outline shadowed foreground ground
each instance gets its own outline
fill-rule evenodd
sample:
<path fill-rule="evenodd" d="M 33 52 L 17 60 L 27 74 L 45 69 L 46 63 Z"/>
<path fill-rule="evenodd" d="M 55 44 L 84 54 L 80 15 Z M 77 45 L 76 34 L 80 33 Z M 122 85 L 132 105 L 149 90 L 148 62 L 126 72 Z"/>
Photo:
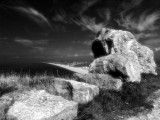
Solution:
<path fill-rule="evenodd" d="M 79 118 L 76 120 L 147 120 L 158 120 L 160 117 L 160 103 L 158 102 L 160 99 L 160 70 L 158 67 L 158 76 L 148 75 L 142 75 L 142 81 L 140 84 L 136 83 L 127 83 L 123 85 L 123 88 L 121 92 L 117 91 L 107 90 L 108 91 L 102 90 L 101 89 L 99 96 L 98 96 L 91 102 L 84 106 L 79 107 Z M 157 94 L 152 94 L 155 93 Z"/>

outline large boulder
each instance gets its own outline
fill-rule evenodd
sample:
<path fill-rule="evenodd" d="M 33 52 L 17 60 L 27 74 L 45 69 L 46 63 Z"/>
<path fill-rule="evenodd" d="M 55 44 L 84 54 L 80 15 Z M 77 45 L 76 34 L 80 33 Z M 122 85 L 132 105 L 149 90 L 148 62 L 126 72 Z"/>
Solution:
<path fill-rule="evenodd" d="M 156 65 L 154 61 L 154 55 L 152 50 L 145 46 L 144 46 L 137 42 L 135 38 L 130 32 L 126 31 L 110 29 L 103 28 L 101 31 L 99 31 L 96 38 L 93 42 L 93 43 L 97 42 L 101 42 L 101 46 L 103 46 L 103 49 L 102 47 L 100 52 L 100 49 L 96 49 L 96 45 L 92 44 L 92 49 L 93 53 L 95 56 L 95 58 L 111 54 L 119 53 L 120 54 L 124 54 L 135 61 L 138 61 L 140 66 L 140 72 L 143 73 L 150 73 L 156 75 L 157 75 L 156 70 Z M 136 57 L 132 58 L 133 54 L 135 54 L 134 56 Z"/>
<path fill-rule="evenodd" d="M 39 90 L 33 90 L 31 91 L 26 91 L 25 93 L 19 94 L 19 98 L 9 109 L 7 114 L 8 118 L 7 116 L 8 119 L 27 120 L 73 120 L 77 115 L 77 110 L 78 104 L 75 102 L 66 100 L 60 96 L 55 96 L 48 93 L 43 90 L 37 91 Z"/>
<path fill-rule="evenodd" d="M 95 59 L 90 65 L 89 70 L 90 73 L 108 74 L 110 74 L 112 76 L 116 78 L 121 78 L 125 81 L 122 82 L 128 81 L 126 82 L 140 82 L 141 78 L 140 71 L 139 67 L 140 68 L 139 64 L 135 61 L 131 59 L 130 59 L 125 55 L 117 53 L 113 54 L 106 56 Z"/>
<path fill-rule="evenodd" d="M 108 74 L 93 74 L 91 73 L 87 74 L 83 74 L 75 73 L 73 76 L 75 80 L 82 82 L 88 83 L 94 85 L 95 85 L 102 89 L 109 90 L 119 90 L 117 91 L 121 90 L 122 84 L 122 83 L 121 79 L 115 78 L 114 78 Z"/>

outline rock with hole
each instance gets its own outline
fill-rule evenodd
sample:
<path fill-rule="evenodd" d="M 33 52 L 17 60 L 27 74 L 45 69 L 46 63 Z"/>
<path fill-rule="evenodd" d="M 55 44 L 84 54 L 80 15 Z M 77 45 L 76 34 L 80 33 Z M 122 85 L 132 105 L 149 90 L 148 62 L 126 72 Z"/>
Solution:
<path fill-rule="evenodd" d="M 117 53 L 128 56 L 129 59 L 133 59 L 135 61 L 139 63 L 140 67 L 140 72 L 143 73 L 152 74 L 157 75 L 156 70 L 156 64 L 155 64 L 153 51 L 149 48 L 138 43 L 134 35 L 127 31 L 118 30 L 103 28 L 102 30 L 98 32 L 96 39 L 93 41 L 92 48 L 93 53 L 95 57 L 96 58 L 97 58 L 108 55 Z M 98 43 L 97 46 L 96 46 L 95 42 Z"/>

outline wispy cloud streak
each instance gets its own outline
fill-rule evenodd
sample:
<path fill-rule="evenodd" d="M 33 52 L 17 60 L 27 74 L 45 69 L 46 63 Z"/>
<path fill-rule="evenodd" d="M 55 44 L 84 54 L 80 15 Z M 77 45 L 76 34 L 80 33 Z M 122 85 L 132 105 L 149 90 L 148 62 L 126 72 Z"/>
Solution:
<path fill-rule="evenodd" d="M 103 9 L 103 11 L 99 11 L 98 14 L 103 20 L 101 22 L 97 22 L 97 17 L 89 17 L 85 15 L 81 15 L 79 20 L 74 20 L 74 22 L 78 25 L 82 27 L 82 30 L 89 30 L 93 32 L 94 33 L 96 33 L 104 27 L 108 27 L 109 22 L 110 24 L 111 16 L 111 11 L 108 9 Z"/>
<path fill-rule="evenodd" d="M 158 11 L 151 13 L 144 12 L 143 14 L 139 15 L 139 17 L 134 17 L 134 15 L 132 14 L 130 14 L 126 16 L 120 16 L 122 17 L 118 20 L 116 20 L 119 25 L 120 26 L 126 28 L 128 30 L 137 30 L 138 32 L 151 31 L 157 30 L 159 28 L 156 24 L 156 23 L 160 18 L 160 12 Z"/>
<path fill-rule="evenodd" d="M 77 25 L 82 26 L 83 31 L 84 30 L 88 30 L 87 29 L 95 33 L 97 33 L 100 29 L 104 27 L 104 24 L 102 23 L 96 23 L 96 19 L 94 18 L 90 18 L 86 16 L 82 16 L 80 20 L 78 21 L 74 21 Z"/>
<path fill-rule="evenodd" d="M 82 0 L 82 5 L 81 9 L 79 13 L 81 15 L 88 9 L 98 2 L 100 0 Z"/>
<path fill-rule="evenodd" d="M 99 1 L 101 0 L 81 0 L 76 2 L 75 3 L 73 6 L 69 6 L 71 10 L 72 8 L 73 12 L 74 13 L 70 13 L 68 14 L 64 8 L 59 8 L 53 17 L 53 20 L 57 22 L 61 22 L 66 24 L 74 22 L 72 21 L 75 16 L 83 16 L 83 15 L 88 9 L 94 5 Z M 59 4 L 64 4 L 59 1 L 58 0 L 54 0 L 54 3 Z"/>
<path fill-rule="evenodd" d="M 155 49 L 156 52 L 160 51 L 160 47 L 158 47 L 156 48 Z"/>
<path fill-rule="evenodd" d="M 27 7 L 14 7 L 14 9 L 24 14 L 25 15 L 26 15 L 33 20 L 39 25 L 42 26 L 46 26 L 50 28 L 52 31 L 53 29 L 51 23 L 49 21 L 44 15 L 33 8 L 29 7 L 25 8 Z"/>
<path fill-rule="evenodd" d="M 38 51 L 41 52 L 46 48 L 44 47 L 48 45 L 48 41 L 46 40 L 35 40 L 23 39 L 17 38 L 14 40 L 17 44 L 18 43 L 26 47 L 31 48 L 33 48 L 30 50 L 34 51 Z"/>

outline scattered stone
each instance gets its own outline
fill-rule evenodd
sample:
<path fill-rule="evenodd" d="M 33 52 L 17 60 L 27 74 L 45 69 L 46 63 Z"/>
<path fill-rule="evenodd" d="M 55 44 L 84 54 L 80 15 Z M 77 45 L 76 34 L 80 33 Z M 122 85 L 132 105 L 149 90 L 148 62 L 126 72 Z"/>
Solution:
<path fill-rule="evenodd" d="M 98 86 L 100 88 L 108 90 L 121 90 L 122 85 L 122 81 L 120 79 L 116 78 L 114 78 L 108 74 L 93 74 L 91 73 L 87 74 L 83 74 L 75 73 L 73 76 L 75 79 L 76 80 L 78 81 L 87 83 Z"/>
<path fill-rule="evenodd" d="M 156 70 L 156 65 L 154 61 L 154 55 L 152 50 L 145 46 L 144 46 L 137 42 L 135 38 L 130 32 L 126 31 L 110 29 L 103 28 L 99 33 L 98 31 L 97 37 L 93 42 L 94 44 L 95 40 L 97 42 L 101 42 L 101 46 L 104 46 L 99 49 L 98 49 L 92 45 L 92 48 L 93 54 L 98 57 L 95 57 L 95 58 L 112 54 L 118 53 L 123 55 L 124 53 L 129 59 L 133 59 L 133 61 L 139 62 L 140 68 L 140 72 L 143 73 L 150 73 L 156 75 L 157 75 Z M 133 57 L 133 53 L 134 55 L 136 57 Z M 94 46 L 96 46 L 95 44 Z"/>
<path fill-rule="evenodd" d="M 12 105 L 8 111 L 7 116 L 8 114 L 8 118 L 15 118 L 18 120 L 52 120 L 50 119 L 57 120 L 73 120 L 77 115 L 77 103 L 75 102 L 66 100 L 60 96 L 55 96 L 48 93 L 43 90 L 37 91 L 38 90 L 34 90 L 30 91 L 27 91 L 23 94 L 18 95 L 20 96 L 19 100 L 18 100 Z"/>
<path fill-rule="evenodd" d="M 90 74 L 91 73 L 97 74 L 95 73 L 102 74 L 108 74 L 114 77 L 119 78 L 123 78 L 124 81 L 131 82 L 140 82 L 141 79 L 139 67 L 140 67 L 138 63 L 137 62 L 130 59 L 125 55 L 121 55 L 121 54 L 116 53 L 114 54 L 113 54 L 106 56 L 95 59 L 90 65 L 89 70 Z"/>
<path fill-rule="evenodd" d="M 88 84 L 87 83 L 79 82 L 72 80 L 68 80 L 60 78 L 55 78 L 54 81 L 54 85 L 57 92 L 57 93 L 61 94 L 64 98 L 72 98 L 70 99 L 81 104 L 87 103 L 94 99 L 94 97 L 98 95 L 99 93 L 99 88 L 97 86 Z"/>

